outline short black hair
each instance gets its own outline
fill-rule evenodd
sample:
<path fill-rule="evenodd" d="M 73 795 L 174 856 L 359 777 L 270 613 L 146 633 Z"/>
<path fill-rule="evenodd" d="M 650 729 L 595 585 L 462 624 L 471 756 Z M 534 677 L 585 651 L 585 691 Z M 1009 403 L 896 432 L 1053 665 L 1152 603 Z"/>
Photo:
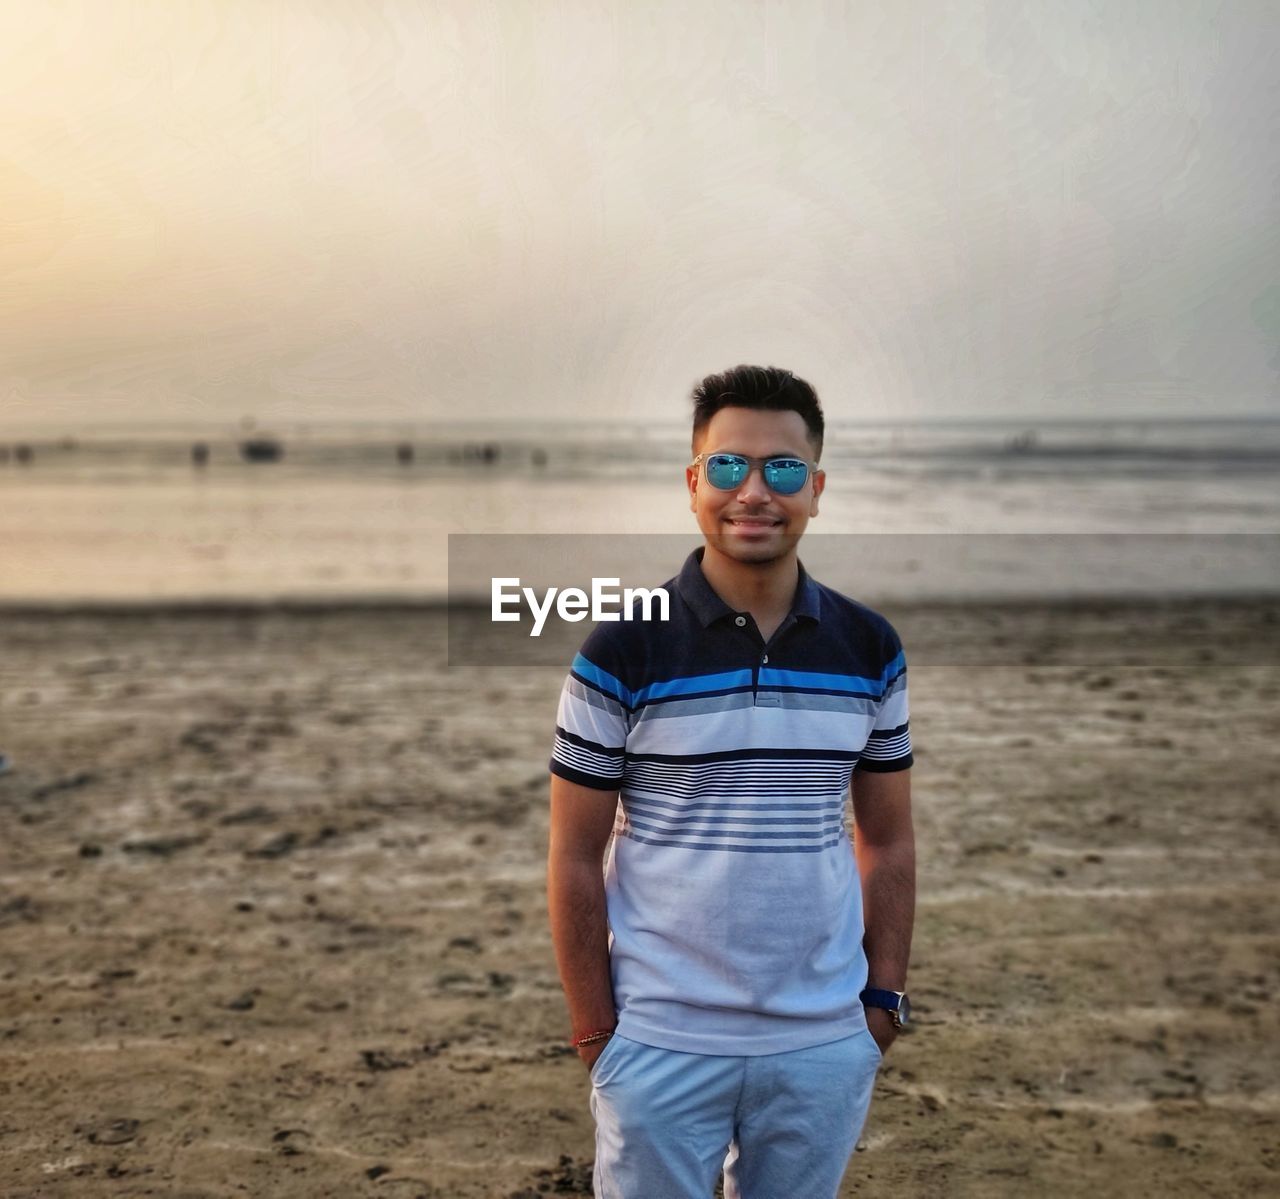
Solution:
<path fill-rule="evenodd" d="M 811 385 L 788 370 L 774 367 L 741 364 L 723 372 L 709 375 L 696 384 L 692 393 L 694 443 L 721 408 L 736 407 L 780 411 L 795 411 L 803 418 L 811 441 L 815 448 L 815 460 L 820 457 L 824 438 L 825 423 L 817 393 Z"/>

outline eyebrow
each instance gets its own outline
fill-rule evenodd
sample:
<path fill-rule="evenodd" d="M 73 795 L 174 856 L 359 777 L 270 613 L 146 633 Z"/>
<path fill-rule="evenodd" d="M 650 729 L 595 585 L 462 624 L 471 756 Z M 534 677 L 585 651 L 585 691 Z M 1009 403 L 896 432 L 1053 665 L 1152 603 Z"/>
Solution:
<path fill-rule="evenodd" d="M 784 449 L 772 451 L 760 457 L 764 460 L 783 457 L 794 458 L 807 462 L 812 461 L 806 454 Z M 704 455 L 719 454 L 735 454 L 739 456 L 748 458 L 757 457 L 740 450 L 720 449 L 702 451 Z"/>

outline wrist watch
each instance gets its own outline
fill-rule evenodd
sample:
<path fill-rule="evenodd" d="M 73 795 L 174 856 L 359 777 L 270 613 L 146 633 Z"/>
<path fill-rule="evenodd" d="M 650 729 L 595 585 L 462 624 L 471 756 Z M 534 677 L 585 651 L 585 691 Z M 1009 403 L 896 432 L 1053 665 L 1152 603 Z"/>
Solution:
<path fill-rule="evenodd" d="M 909 1022 L 911 1008 L 907 993 L 890 990 L 869 987 L 861 992 L 860 998 L 865 1007 L 883 1008 L 889 1012 L 895 1029 L 900 1029 Z"/>

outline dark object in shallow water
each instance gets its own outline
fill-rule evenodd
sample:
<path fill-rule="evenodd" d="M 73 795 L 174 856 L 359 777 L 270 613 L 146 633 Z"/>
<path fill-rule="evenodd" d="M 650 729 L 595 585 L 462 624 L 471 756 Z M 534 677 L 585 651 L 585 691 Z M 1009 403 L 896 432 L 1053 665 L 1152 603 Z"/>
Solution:
<path fill-rule="evenodd" d="M 198 442 L 193 444 L 191 451 L 192 460 L 194 464 L 202 466 L 208 462 L 209 456 L 209 447 L 204 443 Z"/>
<path fill-rule="evenodd" d="M 240 445 L 241 456 L 248 462 L 274 462 L 280 460 L 283 455 L 283 447 L 280 442 L 267 438 L 257 438 L 244 441 Z"/>

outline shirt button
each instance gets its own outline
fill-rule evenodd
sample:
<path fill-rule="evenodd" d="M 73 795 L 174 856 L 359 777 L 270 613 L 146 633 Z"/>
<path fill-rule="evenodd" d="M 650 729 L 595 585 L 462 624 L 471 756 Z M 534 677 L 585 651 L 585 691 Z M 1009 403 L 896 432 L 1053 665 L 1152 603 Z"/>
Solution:
<path fill-rule="evenodd" d="M 735 624 L 740 627 L 745 626 L 747 617 L 740 615 L 735 618 Z"/>
<path fill-rule="evenodd" d="M 769 660 L 767 653 L 762 659 L 762 664 L 767 664 Z"/>

